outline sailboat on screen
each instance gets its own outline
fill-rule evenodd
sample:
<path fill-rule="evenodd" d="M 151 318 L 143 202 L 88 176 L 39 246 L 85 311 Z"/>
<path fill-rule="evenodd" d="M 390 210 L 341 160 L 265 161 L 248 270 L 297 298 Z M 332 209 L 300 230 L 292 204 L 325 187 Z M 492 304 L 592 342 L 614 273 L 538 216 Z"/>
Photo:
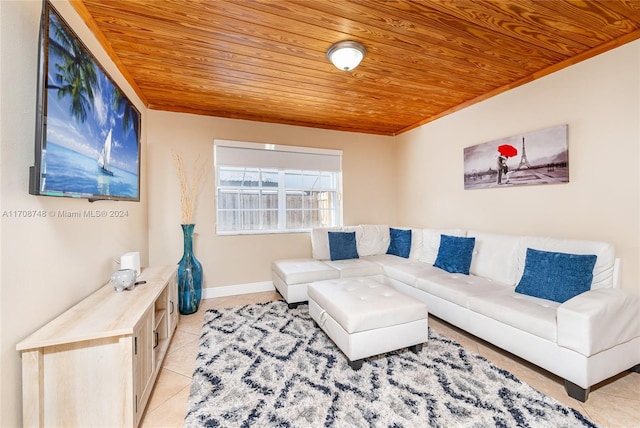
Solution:
<path fill-rule="evenodd" d="M 111 169 L 110 160 L 111 149 L 112 139 L 112 130 L 109 130 L 108 134 L 103 145 L 102 151 L 101 151 L 97 162 L 101 172 L 107 175 L 113 176 L 114 175 Z"/>

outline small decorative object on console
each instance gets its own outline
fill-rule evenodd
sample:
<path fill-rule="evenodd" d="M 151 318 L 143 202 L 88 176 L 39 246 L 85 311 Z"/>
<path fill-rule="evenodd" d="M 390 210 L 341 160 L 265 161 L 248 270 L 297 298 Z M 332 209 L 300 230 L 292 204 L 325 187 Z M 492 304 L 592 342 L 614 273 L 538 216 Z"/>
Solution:
<path fill-rule="evenodd" d="M 135 282 L 137 275 L 136 270 L 132 269 L 121 269 L 114 272 L 111 276 L 110 281 L 114 286 L 116 292 L 121 292 L 125 290 L 130 290 L 135 286 Z"/>
<path fill-rule="evenodd" d="M 141 272 L 140 263 L 140 252 L 128 252 L 130 253 L 123 254 L 120 259 L 120 265 L 121 269 L 132 269 L 136 271 L 136 275 L 139 276 Z"/>

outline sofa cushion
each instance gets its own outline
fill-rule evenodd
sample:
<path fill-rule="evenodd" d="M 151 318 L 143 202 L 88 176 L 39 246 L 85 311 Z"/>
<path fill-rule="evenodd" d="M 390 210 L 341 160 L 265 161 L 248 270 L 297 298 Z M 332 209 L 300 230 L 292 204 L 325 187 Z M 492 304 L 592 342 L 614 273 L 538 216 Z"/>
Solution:
<path fill-rule="evenodd" d="M 515 293 L 512 289 L 503 288 L 494 292 L 477 294 L 469 297 L 468 302 L 468 308 L 473 311 L 505 324 L 555 343 L 557 339 L 556 313 L 560 303 Z"/>
<path fill-rule="evenodd" d="M 433 265 L 417 261 L 410 260 L 405 263 L 387 264 L 384 265 L 384 272 L 387 277 L 399 281 L 408 285 L 414 286 L 417 278 L 426 273 L 435 271 L 442 272 L 440 269 L 433 267 Z"/>
<path fill-rule="evenodd" d="M 451 273 L 462 273 L 468 276 L 472 258 L 475 243 L 475 238 L 458 237 L 443 234 L 441 237 L 439 251 L 434 266 Z"/>
<path fill-rule="evenodd" d="M 434 267 L 432 271 L 424 271 L 420 273 L 415 282 L 415 287 L 430 294 L 456 304 L 463 307 L 468 307 L 468 301 L 471 296 L 479 295 L 483 295 L 506 289 L 504 285 L 489 280 L 484 278 L 456 273 L 450 273 Z"/>
<path fill-rule="evenodd" d="M 382 265 L 382 266 L 400 264 L 410 263 L 411 261 L 407 259 L 393 255 L 387 254 L 378 254 L 380 255 L 375 255 L 363 257 L 360 257 L 361 261 L 363 259 Z"/>
<path fill-rule="evenodd" d="M 386 225 L 359 225 L 356 235 L 357 245 L 357 249 L 360 256 L 367 256 L 379 254 L 385 254 L 390 242 L 390 228 Z"/>
<path fill-rule="evenodd" d="M 340 260 L 355 259 L 359 258 L 356 243 L 356 237 L 355 232 L 336 232 L 328 231 L 328 237 L 330 253 L 330 261 Z"/>
<path fill-rule="evenodd" d="M 459 229 L 422 229 L 422 246 L 420 255 L 418 259 L 423 262 L 433 265 L 437 257 L 439 249 L 441 236 L 443 234 L 451 236 L 459 236 L 463 237 L 466 236 L 466 231 Z"/>
<path fill-rule="evenodd" d="M 288 285 L 309 283 L 315 281 L 339 278 L 340 272 L 321 261 L 312 259 L 284 259 L 272 262 L 272 271 L 276 274 Z"/>
<path fill-rule="evenodd" d="M 524 268 L 526 261 L 526 252 L 527 248 L 532 248 L 543 251 L 558 252 L 574 254 L 578 254 L 597 255 L 597 260 L 593 269 L 593 280 L 590 288 L 593 289 L 614 287 L 614 277 L 615 253 L 613 245 L 604 242 L 580 240 L 574 240 L 550 238 L 546 237 L 523 237 L 519 244 L 518 257 L 518 282 L 524 272 Z"/>
<path fill-rule="evenodd" d="M 494 280 L 507 285 L 515 286 L 517 279 L 517 258 L 520 241 L 522 237 L 515 235 L 504 235 L 474 231 L 468 231 L 467 236 L 476 238 L 475 248 L 470 269 L 471 274 Z"/>
<path fill-rule="evenodd" d="M 410 253 L 411 249 L 411 245 L 412 231 L 408 229 L 400 229 L 390 228 L 390 242 L 386 254 L 394 255 L 405 258 L 409 258 Z"/>
<path fill-rule="evenodd" d="M 580 294 L 589 290 L 593 279 L 593 268 L 598 256 L 592 255 L 580 255 L 564 253 L 541 251 L 529 248 L 527 250 L 525 266 L 523 275 L 515 290 L 518 293 L 562 303 Z"/>
<path fill-rule="evenodd" d="M 326 261 L 325 263 L 332 268 L 338 271 L 340 278 L 363 276 L 363 277 L 383 274 L 383 269 L 382 265 L 363 259 L 345 259 L 347 260 Z"/>

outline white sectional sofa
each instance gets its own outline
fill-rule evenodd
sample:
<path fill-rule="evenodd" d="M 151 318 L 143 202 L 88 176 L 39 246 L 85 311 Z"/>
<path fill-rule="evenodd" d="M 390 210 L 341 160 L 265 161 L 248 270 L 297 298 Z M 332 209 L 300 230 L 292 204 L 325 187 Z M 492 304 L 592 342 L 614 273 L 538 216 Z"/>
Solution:
<path fill-rule="evenodd" d="M 618 280 L 619 264 L 612 245 L 599 242 L 498 234 L 469 230 L 410 229 L 411 241 L 410 251 L 407 258 L 386 254 L 391 241 L 390 227 L 382 225 L 361 225 L 339 228 L 318 228 L 311 232 L 313 258 L 280 260 L 272 262 L 272 274 L 274 285 L 290 306 L 307 301 L 307 285 L 313 282 L 347 277 L 372 277 L 426 303 L 429 313 L 564 378 L 569 396 L 584 402 L 592 385 L 629 369 L 637 371 L 640 367 L 640 295 L 619 288 Z M 530 255 L 530 265 L 525 272 L 528 249 L 546 252 L 596 256 L 589 289 L 561 303 L 515 291 L 525 274 L 529 280 L 534 257 Z M 440 253 L 441 235 L 474 238 L 469 274 L 448 272 L 434 265 Z M 328 232 L 354 232 L 358 258 L 332 261 Z"/>

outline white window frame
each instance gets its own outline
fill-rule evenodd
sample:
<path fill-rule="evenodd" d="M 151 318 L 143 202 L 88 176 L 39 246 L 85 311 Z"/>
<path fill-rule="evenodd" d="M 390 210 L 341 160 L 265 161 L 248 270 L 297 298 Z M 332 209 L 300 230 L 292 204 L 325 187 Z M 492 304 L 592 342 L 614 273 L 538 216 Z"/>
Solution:
<path fill-rule="evenodd" d="M 326 169 L 316 169 L 324 164 L 328 165 L 326 170 L 335 173 L 337 205 L 335 211 L 336 226 L 341 226 L 343 222 L 342 179 L 342 150 L 337 150 L 247 142 L 215 139 L 214 146 L 216 234 L 221 235 L 279 234 L 284 233 L 302 233 L 309 232 L 311 228 L 286 229 L 287 218 L 285 172 L 324 172 Z M 219 168 L 242 168 L 264 170 L 278 170 L 278 229 L 232 230 L 219 230 L 219 221 L 218 196 L 221 189 L 227 186 L 219 186 L 218 175 Z M 239 149 L 237 153 L 242 154 L 243 149 L 248 156 L 233 156 L 234 149 Z M 218 158 L 225 158 L 220 165 Z M 248 163 L 243 165 L 246 158 Z"/>

